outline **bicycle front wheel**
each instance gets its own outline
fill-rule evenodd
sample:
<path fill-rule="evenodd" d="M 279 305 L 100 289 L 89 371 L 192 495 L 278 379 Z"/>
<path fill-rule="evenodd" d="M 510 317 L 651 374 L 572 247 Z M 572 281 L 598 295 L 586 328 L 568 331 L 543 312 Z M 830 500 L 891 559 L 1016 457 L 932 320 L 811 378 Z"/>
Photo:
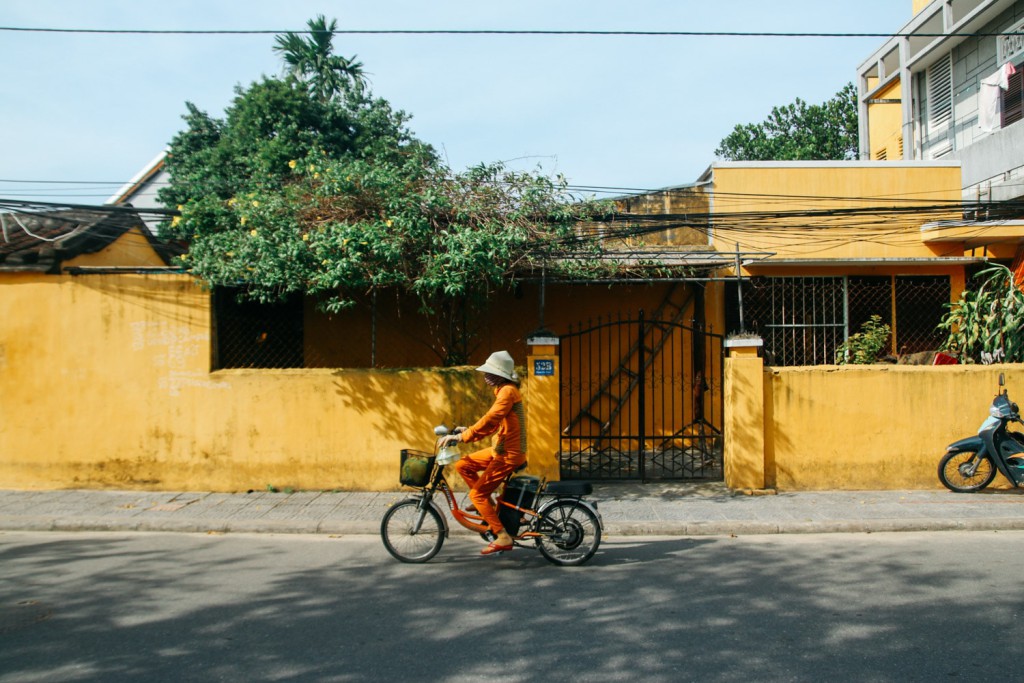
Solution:
<path fill-rule="evenodd" d="M 410 563 L 421 563 L 426 562 L 436 555 L 442 547 L 445 538 L 443 519 L 433 506 L 419 499 L 407 499 L 391 507 L 383 517 L 381 525 L 381 536 L 385 547 L 392 556 L 400 561 Z"/>
<path fill-rule="evenodd" d="M 536 540 L 537 547 L 547 560 L 555 564 L 566 566 L 580 565 L 588 561 L 597 551 L 601 538 L 601 526 L 597 517 L 590 509 L 571 500 L 565 500 L 554 503 L 543 511 L 535 529 L 540 534 Z"/>

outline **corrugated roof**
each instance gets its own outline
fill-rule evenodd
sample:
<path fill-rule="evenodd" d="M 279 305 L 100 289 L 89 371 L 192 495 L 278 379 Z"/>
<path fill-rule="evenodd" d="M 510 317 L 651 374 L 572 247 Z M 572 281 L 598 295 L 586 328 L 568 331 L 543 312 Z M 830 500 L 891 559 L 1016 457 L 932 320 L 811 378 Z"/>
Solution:
<path fill-rule="evenodd" d="M 70 209 L 36 212 L 0 212 L 0 270 L 59 273 L 62 262 L 84 254 L 95 253 L 107 247 L 129 230 L 143 225 L 141 219 L 135 212 L 122 209 L 101 210 Z M 154 240 L 149 242 L 165 262 L 170 262 L 167 253 Z M 143 231 L 149 240 L 148 231 Z"/>

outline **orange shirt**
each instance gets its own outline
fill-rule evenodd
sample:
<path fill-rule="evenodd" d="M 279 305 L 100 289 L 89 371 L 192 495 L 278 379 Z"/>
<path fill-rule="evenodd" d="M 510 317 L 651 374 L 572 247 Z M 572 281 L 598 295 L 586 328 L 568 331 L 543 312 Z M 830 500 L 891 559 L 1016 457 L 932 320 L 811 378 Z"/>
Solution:
<path fill-rule="evenodd" d="M 462 441 L 470 443 L 494 434 L 493 445 L 496 453 L 500 455 L 525 456 L 527 451 L 526 437 L 526 417 L 521 395 L 515 384 L 506 384 L 494 390 L 496 400 L 486 414 L 476 423 L 464 431 L 461 435 Z"/>

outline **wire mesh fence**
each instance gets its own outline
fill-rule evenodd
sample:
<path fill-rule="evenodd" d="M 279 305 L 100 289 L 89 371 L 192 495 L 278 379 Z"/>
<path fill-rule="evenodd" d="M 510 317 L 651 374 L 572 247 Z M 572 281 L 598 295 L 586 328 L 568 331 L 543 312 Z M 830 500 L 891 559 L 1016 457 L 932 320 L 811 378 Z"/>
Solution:
<path fill-rule="evenodd" d="M 766 361 L 770 364 L 784 366 L 834 364 L 836 351 L 849 336 L 859 331 L 874 314 L 892 329 L 887 345 L 889 355 L 905 355 L 938 349 L 944 339 L 938 327 L 950 298 L 950 285 L 948 276 L 838 276 L 834 277 L 755 277 L 743 283 L 742 298 L 745 328 L 763 336 Z"/>
<path fill-rule="evenodd" d="M 525 340 L 539 327 L 536 290 L 495 292 L 485 309 L 471 309 L 455 304 L 426 313 L 416 300 L 387 294 L 361 302 L 339 313 L 327 314 L 310 297 L 294 296 L 273 304 L 240 301 L 236 290 L 215 289 L 213 302 L 214 368 L 377 368 L 432 367 L 481 361 L 493 350 L 506 349 L 521 363 L 529 351 Z M 763 336 L 767 363 L 784 366 L 834 364 L 836 349 L 875 314 L 893 330 L 887 347 L 890 354 L 903 355 L 938 349 L 944 337 L 936 330 L 951 296 L 948 276 L 841 276 L 833 277 L 756 277 L 742 282 L 743 328 Z M 549 288 L 548 298 L 561 297 L 561 314 L 550 324 L 556 336 L 588 306 L 605 306 L 608 295 L 635 302 L 647 296 L 651 311 L 664 296 L 663 289 L 610 291 L 604 287 L 600 297 L 586 297 L 591 290 L 567 288 L 561 293 Z M 734 287 L 726 300 L 728 331 L 737 331 L 739 302 Z"/>
<path fill-rule="evenodd" d="M 240 298 L 237 290 L 219 287 L 213 293 L 213 369 L 371 368 L 435 367 L 466 364 L 485 357 L 494 349 L 508 349 L 517 360 L 525 360 L 527 350 L 526 339 L 536 327 L 536 318 L 528 315 L 503 315 L 488 311 L 470 311 L 456 303 L 425 312 L 418 301 L 408 298 L 385 296 L 360 302 L 338 313 L 329 313 L 321 309 L 313 298 L 296 295 L 274 303 L 252 302 Z"/>

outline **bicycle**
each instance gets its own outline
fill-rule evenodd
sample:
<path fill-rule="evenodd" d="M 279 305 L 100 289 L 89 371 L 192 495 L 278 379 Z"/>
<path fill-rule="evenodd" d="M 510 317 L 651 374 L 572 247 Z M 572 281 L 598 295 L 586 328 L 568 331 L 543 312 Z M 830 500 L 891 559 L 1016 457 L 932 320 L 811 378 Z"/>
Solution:
<path fill-rule="evenodd" d="M 516 474 L 526 468 L 525 464 L 506 477 L 496 492 L 499 517 L 518 548 L 531 541 L 548 561 L 561 566 L 582 565 L 593 557 L 599 546 L 604 526 L 596 503 L 583 499 L 594 490 L 589 482 L 548 482 L 538 477 Z M 381 525 L 381 536 L 386 549 L 397 560 L 409 563 L 426 563 L 439 552 L 450 531 L 447 519 L 436 499 L 440 494 L 453 518 L 462 526 L 478 533 L 486 540 L 493 540 L 494 535 L 481 515 L 460 507 L 445 474 L 445 468 L 462 457 L 456 446 L 441 447 L 442 439 L 450 433 L 445 425 L 434 428 L 436 438 L 433 454 L 404 448 L 400 455 L 400 483 L 420 489 L 416 494 L 393 505 L 384 515 Z"/>

